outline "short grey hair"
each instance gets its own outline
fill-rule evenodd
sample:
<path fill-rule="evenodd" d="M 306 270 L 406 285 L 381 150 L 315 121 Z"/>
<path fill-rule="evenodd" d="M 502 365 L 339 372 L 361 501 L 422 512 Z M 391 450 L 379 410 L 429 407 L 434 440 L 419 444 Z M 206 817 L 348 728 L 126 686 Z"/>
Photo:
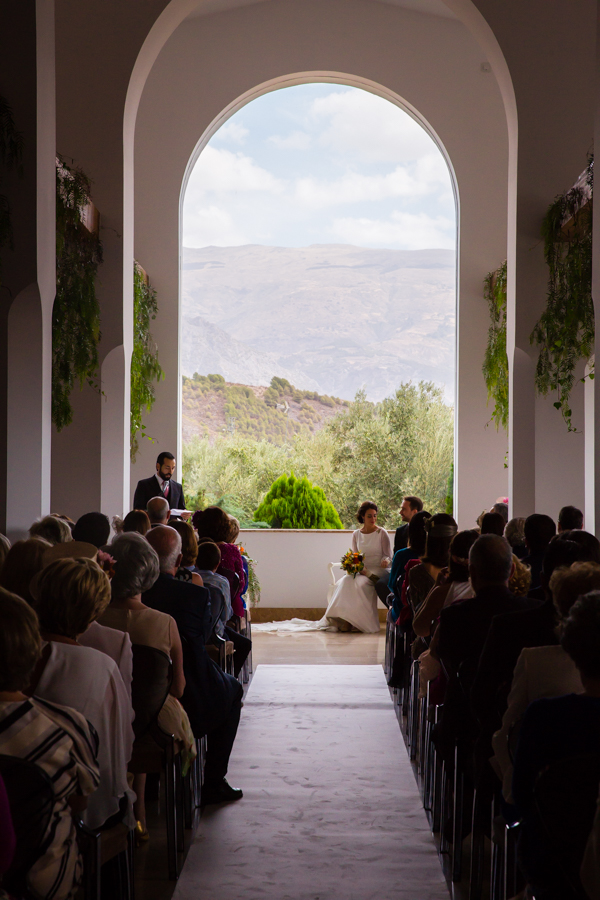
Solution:
<path fill-rule="evenodd" d="M 160 571 L 158 555 L 142 535 L 134 532 L 126 532 L 115 537 L 107 550 L 115 560 L 115 573 L 111 582 L 112 598 L 116 600 L 127 599 L 148 590 L 156 582 Z"/>
<path fill-rule="evenodd" d="M 511 546 L 505 538 L 494 534 L 487 534 L 479 537 L 470 549 L 469 558 L 469 565 L 480 582 L 488 584 L 505 584 L 509 579 L 513 563 Z"/>
<path fill-rule="evenodd" d="M 73 540 L 71 529 L 65 520 L 52 515 L 48 515 L 33 522 L 29 530 L 30 537 L 39 537 L 43 538 L 53 545 L 62 543 L 66 543 Z"/>
<path fill-rule="evenodd" d="M 150 499 L 147 504 L 146 511 L 150 519 L 151 523 L 163 522 L 167 517 L 169 510 L 169 504 L 167 500 L 164 496 L 157 496 Z"/>
<path fill-rule="evenodd" d="M 159 556 L 160 572 L 169 572 L 174 568 L 181 553 L 182 545 L 181 535 L 174 529 L 170 528 L 169 530 L 173 532 L 171 547 L 170 551 L 164 556 Z"/>

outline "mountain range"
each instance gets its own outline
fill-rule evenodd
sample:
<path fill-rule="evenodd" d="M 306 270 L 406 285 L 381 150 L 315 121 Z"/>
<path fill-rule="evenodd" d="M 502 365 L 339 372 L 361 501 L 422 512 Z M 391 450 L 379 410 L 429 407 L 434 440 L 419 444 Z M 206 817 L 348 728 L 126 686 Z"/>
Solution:
<path fill-rule="evenodd" d="M 455 252 L 441 249 L 410 251 L 360 248 L 347 245 L 316 245 L 300 248 L 250 246 L 183 249 L 181 331 L 183 375 L 219 373 L 229 382 L 266 386 L 276 374 L 300 388 L 352 400 L 361 387 L 374 402 L 390 395 L 401 381 L 432 381 L 443 387 L 450 403 L 454 393 L 455 302 Z"/>

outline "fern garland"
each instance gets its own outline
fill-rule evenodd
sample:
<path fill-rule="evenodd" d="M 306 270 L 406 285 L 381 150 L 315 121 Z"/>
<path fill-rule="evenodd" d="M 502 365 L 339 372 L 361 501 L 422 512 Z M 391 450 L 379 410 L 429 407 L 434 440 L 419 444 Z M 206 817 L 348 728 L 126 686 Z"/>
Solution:
<path fill-rule="evenodd" d="M 150 322 L 155 319 L 158 311 L 156 293 L 145 278 L 143 271 L 138 264 L 134 262 L 134 332 L 133 351 L 131 361 L 130 441 L 131 462 L 135 462 L 139 448 L 139 437 L 145 437 L 154 440 L 147 435 L 143 419 L 144 410 L 150 411 L 155 401 L 153 381 L 158 381 L 165 376 L 158 360 L 158 350 L 150 332 Z"/>
<path fill-rule="evenodd" d="M 84 211 L 90 202 L 90 180 L 80 169 L 68 166 L 59 156 L 56 171 L 56 293 L 52 316 L 52 420 L 58 432 L 73 421 L 73 410 L 69 399 L 76 380 L 83 387 L 84 382 L 98 390 L 98 344 L 100 340 L 100 310 L 95 289 L 97 271 L 102 258 L 102 246 L 98 235 L 89 231 L 84 224 Z"/>
<path fill-rule="evenodd" d="M 538 393 L 558 392 L 554 407 L 561 412 L 569 431 L 577 431 L 572 424 L 570 394 L 575 382 L 575 369 L 580 360 L 589 360 L 594 350 L 594 315 L 591 289 L 592 271 L 592 203 L 587 201 L 593 192 L 593 157 L 590 157 L 584 179 L 566 193 L 556 198 L 547 211 L 542 227 L 545 259 L 549 268 L 547 305 L 530 337 L 530 342 L 540 347 L 535 378 Z M 565 222 L 570 222 L 571 226 L 565 230 Z"/>
<path fill-rule="evenodd" d="M 508 360 L 506 348 L 507 284 L 507 262 L 505 261 L 497 270 L 488 274 L 484 281 L 484 296 L 488 304 L 491 322 L 488 332 L 488 340 L 482 369 L 487 389 L 487 401 L 494 400 L 494 407 L 490 421 L 494 421 L 497 431 L 500 426 L 508 430 L 509 401 L 509 379 Z"/>

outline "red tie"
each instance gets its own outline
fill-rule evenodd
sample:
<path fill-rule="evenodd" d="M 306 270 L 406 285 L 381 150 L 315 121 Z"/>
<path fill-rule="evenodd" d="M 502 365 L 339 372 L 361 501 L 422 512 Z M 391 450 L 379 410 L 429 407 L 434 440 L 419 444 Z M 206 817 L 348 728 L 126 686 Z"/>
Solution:
<path fill-rule="evenodd" d="M 164 483 L 163 488 L 163 493 L 165 498 L 167 498 L 169 494 L 169 490 L 170 484 L 168 481 Z"/>

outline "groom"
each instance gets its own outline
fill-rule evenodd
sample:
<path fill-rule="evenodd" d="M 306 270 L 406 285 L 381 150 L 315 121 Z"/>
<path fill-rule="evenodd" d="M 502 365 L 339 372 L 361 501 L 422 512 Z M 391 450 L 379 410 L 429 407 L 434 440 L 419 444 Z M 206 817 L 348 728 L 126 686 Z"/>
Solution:
<path fill-rule="evenodd" d="M 149 501 L 154 497 L 163 496 L 168 502 L 170 509 L 185 510 L 185 502 L 182 485 L 173 480 L 176 464 L 175 458 L 172 453 L 163 451 L 158 456 L 156 463 L 156 474 L 150 478 L 139 480 L 134 495 L 133 508 L 145 510 Z M 182 518 L 188 519 L 191 513 L 187 512 L 182 514 Z"/>

